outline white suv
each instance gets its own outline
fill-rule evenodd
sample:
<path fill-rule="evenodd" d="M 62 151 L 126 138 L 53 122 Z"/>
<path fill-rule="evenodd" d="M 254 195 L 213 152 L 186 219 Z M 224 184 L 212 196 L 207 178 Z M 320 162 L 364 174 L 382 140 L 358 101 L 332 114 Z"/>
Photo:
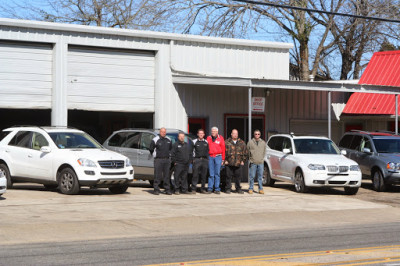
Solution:
<path fill-rule="evenodd" d="M 7 188 L 12 187 L 13 182 L 30 182 L 41 183 L 47 188 L 58 188 L 63 194 L 77 194 L 82 186 L 87 186 L 93 188 L 106 187 L 113 193 L 123 193 L 128 189 L 128 185 L 133 179 L 134 171 L 129 159 L 122 155 L 105 149 L 86 133 L 77 129 L 50 127 L 13 127 L 0 132 L 0 171 L 7 177 Z"/>
<path fill-rule="evenodd" d="M 308 187 L 319 187 L 323 186 L 338 187 L 344 187 L 345 193 L 351 195 L 356 194 L 361 184 L 361 170 L 356 162 L 345 157 L 331 140 L 325 137 L 297 136 L 290 134 L 281 134 L 270 137 L 267 144 L 267 150 L 265 160 L 266 164 L 264 177 L 266 185 L 273 185 L 276 179 L 294 184 L 297 192 L 306 192 Z"/>

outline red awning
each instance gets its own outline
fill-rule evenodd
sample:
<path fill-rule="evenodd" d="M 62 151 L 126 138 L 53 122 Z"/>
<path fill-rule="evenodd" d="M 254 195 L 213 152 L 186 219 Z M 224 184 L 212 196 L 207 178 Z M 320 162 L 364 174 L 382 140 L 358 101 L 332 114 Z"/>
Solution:
<path fill-rule="evenodd" d="M 387 86 L 396 86 L 400 87 L 400 51 L 390 51 L 386 52 L 378 52 L 373 55 L 358 84 L 380 85 Z M 353 93 L 347 103 L 342 113 L 342 114 L 357 115 L 395 115 L 395 96 L 393 95 L 362 93 Z M 399 112 L 400 114 L 400 107 Z"/>

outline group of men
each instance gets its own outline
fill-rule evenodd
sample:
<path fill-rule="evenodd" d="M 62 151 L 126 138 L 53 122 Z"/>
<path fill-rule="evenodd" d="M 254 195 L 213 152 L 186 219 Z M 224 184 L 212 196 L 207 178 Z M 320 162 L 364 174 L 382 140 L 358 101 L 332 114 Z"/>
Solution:
<path fill-rule="evenodd" d="M 225 141 L 223 137 L 218 134 L 218 128 L 214 126 L 211 130 L 211 135 L 206 138 L 204 129 L 198 129 L 196 140 L 185 139 L 185 135 L 182 131 L 178 135 L 178 139 L 173 145 L 170 138 L 167 137 L 167 132 L 165 128 L 161 128 L 158 136 L 153 139 L 150 146 L 150 151 L 154 158 L 154 194 L 159 196 L 161 182 L 163 182 L 163 186 L 167 195 L 178 194 L 195 194 L 197 189 L 197 185 L 200 179 L 201 185 L 201 193 L 208 194 L 212 193 L 221 194 L 221 176 L 220 178 L 221 167 L 225 167 L 226 171 L 225 193 L 231 193 L 232 185 L 232 180 L 235 184 L 235 191 L 240 194 L 244 193 L 241 187 L 241 183 L 243 168 L 248 158 L 250 163 L 249 174 L 249 193 L 253 195 L 254 189 L 254 180 L 257 175 L 259 193 L 264 194 L 262 184 L 264 165 L 264 158 L 266 150 L 266 145 L 265 141 L 261 139 L 261 134 L 259 130 L 254 130 L 254 137 L 247 144 L 238 137 L 238 130 L 233 129 L 231 133 L 231 137 Z M 188 184 L 188 173 L 190 164 L 192 164 L 193 172 L 191 184 Z M 174 170 L 173 181 L 173 188 L 171 188 L 171 174 L 170 176 L 171 165 Z M 206 186 L 207 172 L 209 172 L 207 189 Z"/>

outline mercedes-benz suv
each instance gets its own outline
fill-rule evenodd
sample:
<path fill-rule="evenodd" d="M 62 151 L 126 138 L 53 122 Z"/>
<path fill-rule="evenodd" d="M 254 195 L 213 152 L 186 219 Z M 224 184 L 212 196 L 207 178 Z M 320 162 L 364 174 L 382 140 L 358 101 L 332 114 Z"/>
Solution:
<path fill-rule="evenodd" d="M 0 151 L 0 171 L 7 177 L 7 188 L 11 188 L 14 182 L 28 182 L 41 183 L 47 188 L 58 188 L 63 194 L 77 194 L 82 186 L 94 188 L 104 187 L 117 194 L 125 192 L 128 188 L 128 184 L 133 180 L 134 170 L 129 159 L 122 155 L 104 148 L 88 134 L 77 129 L 53 127 L 32 127 L 14 127 L 6 129 L 1 132 Z"/>

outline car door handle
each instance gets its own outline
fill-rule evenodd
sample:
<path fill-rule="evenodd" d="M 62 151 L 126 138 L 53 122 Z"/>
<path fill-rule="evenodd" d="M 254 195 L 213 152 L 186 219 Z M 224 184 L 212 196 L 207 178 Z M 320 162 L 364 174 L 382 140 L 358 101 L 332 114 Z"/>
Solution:
<path fill-rule="evenodd" d="M 145 153 L 141 152 L 138 152 L 139 155 L 143 155 Z"/>
<path fill-rule="evenodd" d="M 10 150 L 8 149 L 6 149 L 5 152 L 10 153 Z"/>
<path fill-rule="evenodd" d="M 32 158 L 32 155 L 30 154 L 27 155 L 29 156 L 27 157 Z"/>

